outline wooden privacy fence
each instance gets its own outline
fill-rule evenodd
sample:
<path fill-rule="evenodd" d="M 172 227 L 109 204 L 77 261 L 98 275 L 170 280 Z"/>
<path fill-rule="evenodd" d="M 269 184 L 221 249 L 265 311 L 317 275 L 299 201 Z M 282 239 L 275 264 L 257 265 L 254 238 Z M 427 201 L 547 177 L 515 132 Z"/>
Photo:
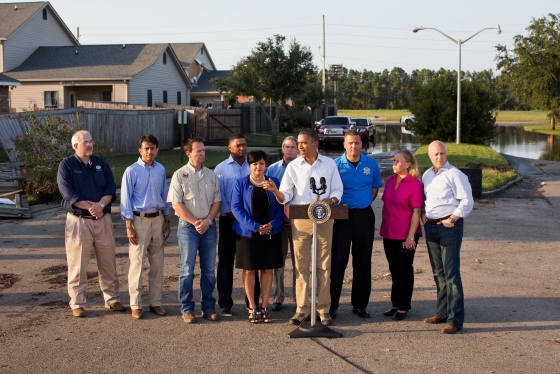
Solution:
<path fill-rule="evenodd" d="M 240 109 L 211 109 L 188 106 L 180 106 L 161 103 L 156 103 L 156 106 L 164 108 L 171 108 L 177 111 L 187 111 L 188 115 L 187 125 L 185 125 L 185 134 L 186 138 L 194 136 L 202 139 L 207 142 L 211 142 L 227 140 L 232 133 L 243 133 L 243 115 Z"/>
<path fill-rule="evenodd" d="M 95 101 L 77 100 L 77 107 L 82 107 L 88 109 L 104 109 L 127 110 L 156 110 L 157 108 L 138 105 L 134 105 L 123 102 L 107 102 Z"/>

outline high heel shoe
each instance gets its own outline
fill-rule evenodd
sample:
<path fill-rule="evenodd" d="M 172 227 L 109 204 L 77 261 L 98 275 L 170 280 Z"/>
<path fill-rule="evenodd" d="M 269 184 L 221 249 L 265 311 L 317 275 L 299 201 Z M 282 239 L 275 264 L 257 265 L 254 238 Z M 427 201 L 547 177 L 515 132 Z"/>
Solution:
<path fill-rule="evenodd" d="M 261 308 L 261 314 L 262 322 L 265 323 L 271 323 L 272 321 L 270 317 L 270 315 L 268 307 L 264 308 L 265 307 Z"/>
<path fill-rule="evenodd" d="M 249 314 L 248 319 L 250 323 L 254 324 L 258 323 L 257 310 L 256 308 L 252 309 L 250 307 L 249 312 Z"/>

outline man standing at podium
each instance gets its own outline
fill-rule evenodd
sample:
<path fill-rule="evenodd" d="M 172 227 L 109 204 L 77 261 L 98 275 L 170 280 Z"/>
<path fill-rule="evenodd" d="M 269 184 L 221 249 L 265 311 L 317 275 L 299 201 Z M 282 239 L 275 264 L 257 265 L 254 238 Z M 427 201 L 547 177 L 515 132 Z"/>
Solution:
<path fill-rule="evenodd" d="M 290 162 L 287 167 L 279 189 L 271 180 L 264 182 L 262 187 L 273 192 L 280 203 L 295 205 L 311 204 L 318 199 L 310 188 L 310 178 L 314 178 L 317 183 L 324 177 L 326 182 L 326 190 L 322 200 L 330 205 L 337 205 L 342 197 L 343 187 L 337 167 L 333 160 L 318 154 L 318 135 L 313 129 L 303 129 L 298 136 L 298 147 L 301 157 Z M 308 293 L 312 252 L 313 222 L 308 219 L 293 219 L 291 223 L 294 248 L 296 270 L 296 313 L 289 322 L 298 326 L 311 311 Z M 327 326 L 333 325 L 329 315 L 330 303 L 330 272 L 332 233 L 334 219 L 317 225 L 317 286 L 318 290 L 317 309 L 322 325 Z"/>
<path fill-rule="evenodd" d="M 375 216 L 371 205 L 378 193 L 378 189 L 382 187 L 379 166 L 375 160 L 361 153 L 362 145 L 360 135 L 354 130 L 350 130 L 344 136 L 344 143 L 345 153 L 335 160 L 344 186 L 344 192 L 341 203 L 349 206 L 348 220 L 338 220 L 334 223 L 333 236 L 331 282 L 330 288 L 331 298 L 330 316 L 335 320 L 341 294 L 345 271 L 349 260 L 350 250 L 352 251 L 352 258 L 353 276 L 351 297 L 352 311 L 361 318 L 369 318 L 370 315 L 366 308 L 368 304 L 371 291 L 371 261 L 375 227 Z"/>

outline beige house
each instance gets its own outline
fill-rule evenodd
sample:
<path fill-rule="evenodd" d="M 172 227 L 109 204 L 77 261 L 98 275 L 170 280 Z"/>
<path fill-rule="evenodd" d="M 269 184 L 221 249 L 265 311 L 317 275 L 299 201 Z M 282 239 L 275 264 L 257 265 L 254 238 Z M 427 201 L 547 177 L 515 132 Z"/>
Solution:
<path fill-rule="evenodd" d="M 199 77 L 196 85 L 191 90 L 191 97 L 198 100 L 199 104 L 205 106 L 212 104 L 213 109 L 223 109 L 227 108 L 229 104 L 226 95 L 221 95 L 219 91 L 214 88 L 212 79 L 216 78 L 225 79 L 231 71 L 227 70 L 216 70 L 214 71 L 203 71 Z"/>
<path fill-rule="evenodd" d="M 22 86 L 11 91 L 11 106 L 18 111 L 27 111 L 35 108 L 46 109 L 75 107 L 77 100 L 106 101 L 123 102 L 136 105 L 151 106 L 156 102 L 184 105 L 190 102 L 190 81 L 180 62 L 169 44 L 136 44 L 122 45 L 90 45 L 59 47 L 40 47 L 19 66 L 4 74 L 21 82 Z"/>
<path fill-rule="evenodd" d="M 22 63 L 40 46 L 75 46 L 80 44 L 56 12 L 49 2 L 31 2 L 27 3 L 0 3 L 0 73 L 14 69 Z"/>
<path fill-rule="evenodd" d="M 0 114 L 5 114 L 9 113 L 10 109 L 9 93 L 10 89 L 12 89 L 18 86 L 21 86 L 21 83 L 14 79 L 8 77 L 0 73 Z"/>

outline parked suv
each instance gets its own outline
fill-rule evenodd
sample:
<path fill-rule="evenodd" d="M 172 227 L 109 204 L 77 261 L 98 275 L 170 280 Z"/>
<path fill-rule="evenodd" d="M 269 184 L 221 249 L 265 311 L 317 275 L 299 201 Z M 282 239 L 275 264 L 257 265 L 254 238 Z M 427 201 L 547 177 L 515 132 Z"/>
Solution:
<path fill-rule="evenodd" d="M 348 116 L 329 116 L 324 119 L 322 124 L 316 129 L 318 133 L 319 142 L 344 142 L 344 135 L 351 127 L 354 124 Z"/>

